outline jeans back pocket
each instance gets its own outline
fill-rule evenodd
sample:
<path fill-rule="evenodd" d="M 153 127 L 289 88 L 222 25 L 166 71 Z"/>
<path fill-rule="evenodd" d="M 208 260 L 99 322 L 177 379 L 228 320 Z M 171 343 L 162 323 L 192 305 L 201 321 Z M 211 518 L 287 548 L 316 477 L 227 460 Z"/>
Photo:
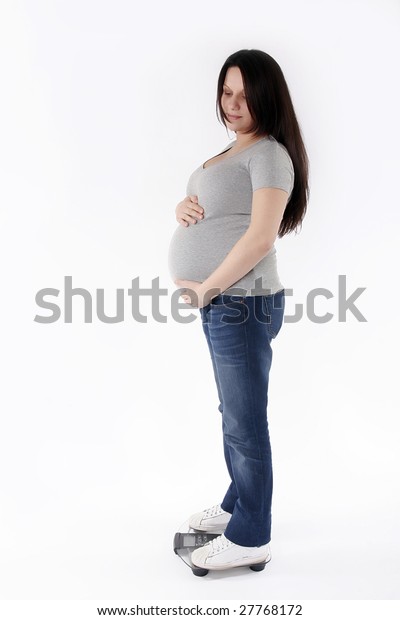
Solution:
<path fill-rule="evenodd" d="M 264 311 L 267 316 L 267 327 L 268 333 L 271 339 L 276 338 L 283 324 L 284 319 L 285 301 L 285 292 L 284 289 L 271 295 L 263 295 L 263 307 Z"/>

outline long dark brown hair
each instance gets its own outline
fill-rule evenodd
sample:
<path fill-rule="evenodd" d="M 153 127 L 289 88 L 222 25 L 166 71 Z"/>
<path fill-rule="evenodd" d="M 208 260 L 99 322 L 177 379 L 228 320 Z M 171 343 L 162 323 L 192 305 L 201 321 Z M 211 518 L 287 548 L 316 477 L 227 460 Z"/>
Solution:
<path fill-rule="evenodd" d="M 276 140 L 285 146 L 292 160 L 295 175 L 293 191 L 284 213 L 277 236 L 282 237 L 302 226 L 302 222 L 306 213 L 309 196 L 309 161 L 286 81 L 279 65 L 269 54 L 257 49 L 242 49 L 230 55 L 223 65 L 218 78 L 217 93 L 217 117 L 226 126 L 227 119 L 220 104 L 227 70 L 231 67 L 238 67 L 241 71 L 247 106 L 254 122 L 248 133 L 252 133 L 256 136 L 272 135 Z"/>

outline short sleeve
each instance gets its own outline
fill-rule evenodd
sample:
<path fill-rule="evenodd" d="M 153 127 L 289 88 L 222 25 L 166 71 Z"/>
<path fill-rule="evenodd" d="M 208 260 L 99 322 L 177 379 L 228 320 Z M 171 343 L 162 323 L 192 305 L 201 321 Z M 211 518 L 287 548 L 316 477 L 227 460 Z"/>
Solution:
<path fill-rule="evenodd" d="M 285 148 L 278 142 L 267 143 L 260 149 L 253 153 L 249 161 L 249 170 L 253 192 L 254 191 L 261 188 L 268 187 L 283 189 L 290 195 L 293 189 L 294 183 L 294 169 L 292 161 Z"/>

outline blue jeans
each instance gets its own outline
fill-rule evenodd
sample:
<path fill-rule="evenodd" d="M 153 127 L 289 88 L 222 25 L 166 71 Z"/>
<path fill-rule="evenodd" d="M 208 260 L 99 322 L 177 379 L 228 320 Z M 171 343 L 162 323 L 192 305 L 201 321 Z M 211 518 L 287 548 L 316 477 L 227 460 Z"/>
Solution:
<path fill-rule="evenodd" d="M 225 459 L 231 482 L 221 504 L 222 509 L 232 514 L 224 534 L 230 541 L 243 546 L 256 547 L 271 542 L 271 510 L 273 482 L 272 459 L 267 414 L 269 372 L 272 360 L 271 340 L 277 336 L 283 323 L 285 304 L 285 289 L 270 295 L 245 296 L 220 294 L 200 310 L 202 325 L 210 352 L 219 400 L 218 408 L 222 415 L 223 446 Z"/>

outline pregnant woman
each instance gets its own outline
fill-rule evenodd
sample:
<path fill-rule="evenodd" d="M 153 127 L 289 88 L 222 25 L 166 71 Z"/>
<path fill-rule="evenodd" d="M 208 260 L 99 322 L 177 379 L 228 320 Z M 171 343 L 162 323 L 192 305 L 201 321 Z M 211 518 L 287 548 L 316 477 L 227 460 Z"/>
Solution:
<path fill-rule="evenodd" d="M 269 375 L 272 359 L 271 343 L 282 327 L 285 304 L 285 291 L 278 274 L 275 240 L 297 229 L 304 217 L 309 196 L 308 175 L 308 158 L 285 79 L 278 63 L 264 51 L 244 49 L 231 54 L 222 66 L 217 83 L 217 110 L 225 127 L 236 133 L 236 139 L 215 156 L 200 165 L 189 178 L 185 199 L 176 208 L 178 226 L 170 243 L 168 261 L 172 279 L 182 291 L 181 296 L 190 306 L 198 308 L 211 358 L 222 417 L 223 450 L 231 482 L 221 502 L 191 516 L 190 526 L 199 531 L 221 533 L 211 541 L 193 552 L 191 558 L 194 566 L 218 570 L 270 561 L 271 513 L 273 482 L 271 450 L 267 413 Z"/>

